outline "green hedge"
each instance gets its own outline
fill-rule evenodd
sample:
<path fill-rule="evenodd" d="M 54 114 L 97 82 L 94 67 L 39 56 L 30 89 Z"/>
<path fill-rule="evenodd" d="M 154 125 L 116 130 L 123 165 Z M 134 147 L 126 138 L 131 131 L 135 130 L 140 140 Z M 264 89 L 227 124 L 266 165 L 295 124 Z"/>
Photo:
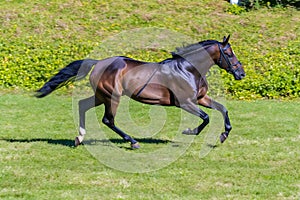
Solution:
<path fill-rule="evenodd" d="M 19 41 L 17 40 L 11 41 L 8 46 L 4 41 L 0 41 L 1 55 L 3 57 L 0 68 L 0 85 L 9 88 L 36 89 L 41 86 L 42 83 L 46 81 L 58 70 L 63 67 L 75 57 L 81 54 L 83 58 L 89 53 L 90 47 L 80 45 L 80 43 L 76 44 L 62 43 L 64 42 L 46 43 L 45 41 L 36 39 L 30 37 L 23 41 Z"/>
<path fill-rule="evenodd" d="M 257 54 L 253 53 L 249 55 L 247 59 L 242 62 L 246 63 L 246 67 L 247 77 L 240 82 L 231 80 L 229 74 L 224 74 L 224 79 L 226 82 L 228 92 L 232 94 L 232 95 L 241 99 L 258 98 L 284 98 L 286 97 L 291 98 L 300 97 L 300 61 L 299 57 L 300 53 L 300 41 L 296 42 L 290 42 L 286 48 L 275 49 L 265 54 Z"/>

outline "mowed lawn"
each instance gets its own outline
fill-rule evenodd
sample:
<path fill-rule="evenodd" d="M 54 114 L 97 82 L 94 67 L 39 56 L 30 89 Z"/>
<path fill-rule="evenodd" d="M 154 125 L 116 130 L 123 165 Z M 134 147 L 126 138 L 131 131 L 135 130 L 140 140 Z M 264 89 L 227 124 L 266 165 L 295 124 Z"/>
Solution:
<path fill-rule="evenodd" d="M 205 139 L 205 133 L 196 137 L 191 145 L 183 155 L 166 167 L 146 173 L 129 173 L 108 167 L 90 154 L 85 145 L 73 148 L 73 140 L 77 133 L 76 125 L 73 118 L 73 104 L 71 96 L 60 96 L 55 94 L 43 99 L 37 99 L 29 95 L 3 93 L 0 97 L 1 116 L 0 123 L 1 130 L 0 137 L 0 199 L 169 199 L 294 199 L 300 199 L 300 101 L 272 101 L 268 100 L 246 101 L 237 101 L 229 100 L 225 102 L 230 114 L 233 129 L 229 137 L 223 145 L 217 141 L 208 155 L 200 158 L 199 154 Z M 172 134 L 177 131 L 171 127 L 176 125 L 178 108 L 168 108 L 168 119 L 156 140 L 147 139 L 139 140 L 142 148 L 133 152 L 142 152 L 153 151 L 157 148 L 172 142 Z M 143 109 L 142 104 L 132 103 L 130 108 L 135 109 L 135 119 L 140 118 L 147 122 L 148 111 Z M 122 151 L 131 152 L 127 143 L 123 143 L 115 133 L 109 133 L 110 140 Z M 100 124 L 100 128 L 110 131 Z M 117 117 L 117 121 L 123 120 Z"/>

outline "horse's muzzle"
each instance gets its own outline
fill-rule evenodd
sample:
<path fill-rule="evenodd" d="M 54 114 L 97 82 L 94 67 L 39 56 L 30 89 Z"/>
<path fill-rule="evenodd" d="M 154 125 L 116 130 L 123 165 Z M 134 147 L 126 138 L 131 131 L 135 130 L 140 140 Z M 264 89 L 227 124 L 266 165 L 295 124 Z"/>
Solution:
<path fill-rule="evenodd" d="M 239 80 L 243 79 L 246 75 L 246 74 L 241 64 L 240 66 L 238 66 L 234 71 L 233 69 L 233 73 L 235 80 Z"/>

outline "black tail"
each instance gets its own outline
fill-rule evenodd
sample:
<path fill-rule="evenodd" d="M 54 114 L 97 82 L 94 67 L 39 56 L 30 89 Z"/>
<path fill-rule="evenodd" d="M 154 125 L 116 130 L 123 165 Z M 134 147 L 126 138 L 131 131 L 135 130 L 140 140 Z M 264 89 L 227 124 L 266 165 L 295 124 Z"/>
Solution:
<path fill-rule="evenodd" d="M 47 82 L 43 85 L 44 86 L 35 92 L 37 92 L 35 96 L 38 98 L 41 98 L 46 96 L 56 89 L 68 84 L 68 83 L 80 80 L 84 78 L 91 70 L 93 66 L 94 65 L 99 61 L 97 60 L 87 59 L 85 60 L 78 60 L 71 63 L 61 70 Z"/>

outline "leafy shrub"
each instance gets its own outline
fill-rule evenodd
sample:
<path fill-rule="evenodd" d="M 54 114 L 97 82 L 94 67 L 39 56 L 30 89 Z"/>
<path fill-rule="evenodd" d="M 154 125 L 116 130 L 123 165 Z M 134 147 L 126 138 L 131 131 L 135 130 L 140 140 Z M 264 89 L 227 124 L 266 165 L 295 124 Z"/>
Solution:
<path fill-rule="evenodd" d="M 0 85 L 7 87 L 19 88 L 19 87 L 28 89 L 37 88 L 50 77 L 60 68 L 72 61 L 72 57 L 76 54 L 80 53 L 84 57 L 88 54 L 89 50 L 88 47 L 83 46 L 79 45 L 58 43 L 53 43 L 51 44 L 43 42 L 45 41 L 34 39 L 33 37 L 29 37 L 26 42 L 22 42 L 17 40 L 11 42 L 7 47 L 3 40 L 0 43 L 1 48 L 1 52 L 3 59 L 0 66 Z"/>
<path fill-rule="evenodd" d="M 226 9 L 226 13 L 227 12 L 230 14 L 240 15 L 242 13 L 246 11 L 247 10 L 243 7 L 239 6 L 235 4 L 231 5 Z"/>
<path fill-rule="evenodd" d="M 272 52 L 265 55 L 258 55 L 248 60 L 247 64 L 254 66 L 247 70 L 247 76 L 250 78 L 246 78 L 240 82 L 232 81 L 228 75 L 224 73 L 224 79 L 227 83 L 228 87 L 228 92 L 241 99 L 258 98 L 282 98 L 287 97 L 291 98 L 300 97 L 300 62 L 299 57 L 300 53 L 299 46 L 299 42 L 297 43 L 289 43 L 286 48 L 276 49 Z"/>

